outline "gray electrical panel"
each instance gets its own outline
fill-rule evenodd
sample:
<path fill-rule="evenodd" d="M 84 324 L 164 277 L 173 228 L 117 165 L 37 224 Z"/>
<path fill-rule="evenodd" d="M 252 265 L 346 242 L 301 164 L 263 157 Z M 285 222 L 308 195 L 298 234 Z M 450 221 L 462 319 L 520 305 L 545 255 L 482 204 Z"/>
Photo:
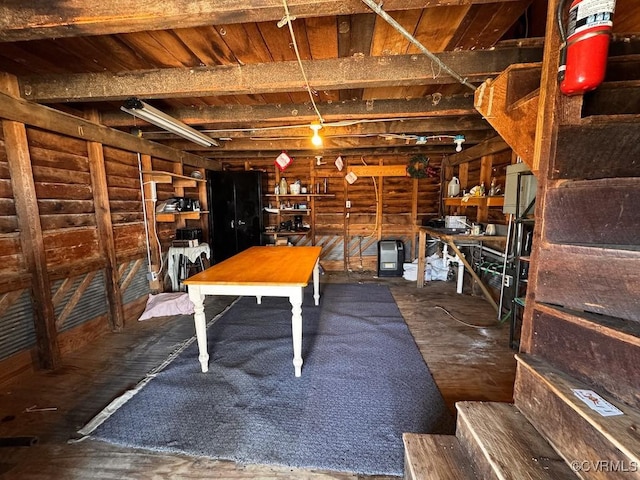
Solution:
<path fill-rule="evenodd" d="M 505 193 L 503 213 L 522 215 L 530 203 L 536 197 L 537 183 L 537 179 L 530 171 L 529 167 L 523 163 L 519 163 L 507 166 L 506 170 Z M 519 199 L 520 197 L 519 208 L 517 204 L 518 186 L 519 179 L 520 190 Z M 533 213 L 532 209 L 529 213 Z"/>

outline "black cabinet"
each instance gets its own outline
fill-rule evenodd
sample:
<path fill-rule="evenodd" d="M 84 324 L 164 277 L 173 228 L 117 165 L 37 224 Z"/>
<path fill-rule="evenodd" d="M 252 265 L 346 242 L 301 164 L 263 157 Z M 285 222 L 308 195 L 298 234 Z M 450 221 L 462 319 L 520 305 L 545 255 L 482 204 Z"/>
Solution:
<path fill-rule="evenodd" d="M 217 263 L 238 253 L 252 246 L 261 244 L 263 226 L 262 207 L 262 172 L 229 172 L 207 171 L 207 183 L 209 207 L 210 239 L 213 261 Z"/>

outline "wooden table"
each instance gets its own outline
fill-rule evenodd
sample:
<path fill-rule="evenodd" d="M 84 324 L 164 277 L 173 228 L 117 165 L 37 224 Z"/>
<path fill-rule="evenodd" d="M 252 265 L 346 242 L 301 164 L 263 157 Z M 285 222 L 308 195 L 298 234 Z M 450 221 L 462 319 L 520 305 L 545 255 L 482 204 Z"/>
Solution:
<path fill-rule="evenodd" d="M 183 283 L 187 285 L 189 296 L 194 305 L 194 320 L 202 372 L 207 372 L 209 357 L 207 349 L 206 322 L 204 311 L 204 295 L 229 295 L 256 296 L 259 305 L 263 296 L 288 297 L 292 307 L 293 364 L 296 378 L 301 376 L 302 361 L 302 310 L 303 290 L 308 284 L 309 278 L 313 275 L 315 305 L 319 305 L 319 258 L 322 248 L 318 246 L 295 247 L 287 246 L 267 246 L 263 247 L 252 247 L 187 279 Z"/>
<path fill-rule="evenodd" d="M 486 298 L 497 312 L 499 308 L 489 291 L 472 267 L 460 251 L 456 243 L 473 241 L 478 242 L 485 242 L 490 241 L 504 244 L 506 241 L 506 236 L 471 235 L 463 234 L 450 234 L 428 227 L 419 227 L 418 265 L 418 269 L 417 287 L 421 289 L 424 285 L 426 248 L 426 236 L 428 235 L 446 243 L 455 253 L 478 284 Z"/>

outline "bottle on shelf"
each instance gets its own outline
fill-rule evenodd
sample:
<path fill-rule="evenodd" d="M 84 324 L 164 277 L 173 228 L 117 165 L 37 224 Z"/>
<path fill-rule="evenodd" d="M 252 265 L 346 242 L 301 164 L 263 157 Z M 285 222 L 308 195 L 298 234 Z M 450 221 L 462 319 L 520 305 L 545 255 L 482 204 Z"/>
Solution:
<path fill-rule="evenodd" d="M 489 192 L 489 196 L 495 196 L 498 192 L 497 186 L 496 183 L 496 178 L 494 177 L 492 177 Z"/>
<path fill-rule="evenodd" d="M 279 190 L 279 194 L 282 195 L 286 195 L 287 193 L 287 181 L 285 177 L 283 177 L 280 179 Z"/>

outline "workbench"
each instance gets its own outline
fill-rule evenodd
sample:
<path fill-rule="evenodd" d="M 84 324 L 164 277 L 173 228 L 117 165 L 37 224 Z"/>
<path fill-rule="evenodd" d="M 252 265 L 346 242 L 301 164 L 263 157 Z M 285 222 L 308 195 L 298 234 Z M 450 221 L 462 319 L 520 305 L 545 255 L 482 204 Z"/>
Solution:
<path fill-rule="evenodd" d="M 429 227 L 418 227 L 419 237 L 418 252 L 417 285 L 418 289 L 424 287 L 424 283 L 426 260 L 426 237 L 428 235 L 444 243 L 446 247 L 451 248 L 463 265 L 480 287 L 484 295 L 497 312 L 499 307 L 486 286 L 460 251 L 457 244 L 462 243 L 476 242 L 479 245 L 486 241 L 505 244 L 508 237 L 504 236 L 470 235 L 471 234 L 454 234 L 446 231 L 446 229 L 440 229 Z"/>

